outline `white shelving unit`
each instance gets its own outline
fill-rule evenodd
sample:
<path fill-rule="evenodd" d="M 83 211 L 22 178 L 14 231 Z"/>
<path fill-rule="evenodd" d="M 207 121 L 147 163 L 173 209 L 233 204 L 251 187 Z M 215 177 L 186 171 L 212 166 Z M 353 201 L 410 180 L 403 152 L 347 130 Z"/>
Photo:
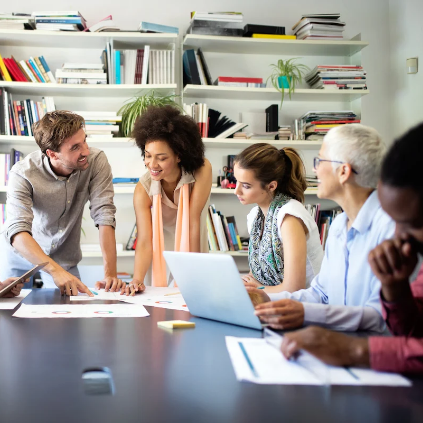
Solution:
<path fill-rule="evenodd" d="M 265 76 L 270 74 L 269 63 L 276 63 L 279 58 L 299 57 L 311 68 L 320 64 L 361 64 L 361 50 L 369 45 L 358 35 L 351 40 L 340 41 L 292 40 L 260 39 L 198 35 L 185 35 L 182 50 L 201 48 L 213 77 L 222 76 Z M 262 111 L 272 103 L 280 103 L 281 93 L 271 86 L 266 88 L 251 88 L 208 85 L 195 85 L 187 84 L 181 92 L 185 103 L 197 102 L 207 103 L 209 107 L 216 109 L 237 122 L 239 112 L 248 111 Z M 352 109 L 359 115 L 361 111 L 361 99 L 370 94 L 370 90 L 334 90 L 312 89 L 300 85 L 290 97 L 285 93 L 282 116 L 287 110 L 293 109 L 292 116 L 298 117 L 309 110 L 341 110 Z M 271 141 L 259 140 L 209 139 L 205 138 L 204 142 L 206 147 L 206 155 L 211 161 L 214 169 L 222 167 L 223 157 L 229 154 L 236 154 L 243 149 L 257 142 L 271 143 L 279 148 L 286 147 L 297 148 L 311 164 L 312 155 L 316 155 L 321 146 L 321 141 Z M 213 187 L 212 194 L 216 201 L 216 208 L 236 216 L 238 227 L 245 221 L 249 208 L 238 208 L 241 212 L 237 214 L 236 202 L 232 202 L 230 195 L 236 200 L 233 190 L 229 190 Z M 305 190 L 306 202 L 317 202 L 317 188 Z M 247 257 L 247 253 L 227 252 L 236 257 Z M 326 206 L 333 203 L 321 201 Z"/>
<path fill-rule="evenodd" d="M 179 36 L 175 34 L 161 34 L 130 32 L 89 33 L 85 32 L 64 32 L 9 30 L 0 30 L 0 54 L 4 57 L 14 56 L 18 60 L 27 59 L 31 56 L 39 56 L 43 55 L 53 73 L 66 62 L 85 63 L 99 63 L 101 54 L 107 43 L 111 43 L 112 50 L 143 49 L 146 44 L 152 49 L 175 49 L 175 77 L 179 80 L 179 47 Z M 179 94 L 179 84 L 143 85 L 138 84 L 78 85 L 0 81 L 0 86 L 6 89 L 12 95 L 14 100 L 24 100 L 28 98 L 39 101 L 43 95 L 54 97 L 56 108 L 64 110 L 109 111 L 118 111 L 129 98 L 153 91 L 159 95 Z M 90 146 L 99 148 L 105 151 L 115 177 L 139 177 L 144 170 L 140 151 L 129 138 L 93 138 L 88 140 Z M 131 233 L 135 220 L 132 198 L 128 195 L 115 196 L 117 228 L 116 234 L 117 242 L 125 245 Z M 12 147 L 23 151 L 25 155 L 38 148 L 33 137 L 0 135 L 0 152 L 7 153 Z M 93 224 L 86 206 L 82 225 L 86 234 L 82 236 L 82 242 L 91 243 L 98 243 L 98 231 Z M 119 270 L 133 272 L 134 251 L 118 252 Z M 101 253 L 87 252 L 83 254 L 83 264 L 100 264 Z M 0 187 L 0 200 L 5 201 L 6 187 Z M 121 189 L 122 193 L 133 194 L 133 186 L 130 190 Z"/>

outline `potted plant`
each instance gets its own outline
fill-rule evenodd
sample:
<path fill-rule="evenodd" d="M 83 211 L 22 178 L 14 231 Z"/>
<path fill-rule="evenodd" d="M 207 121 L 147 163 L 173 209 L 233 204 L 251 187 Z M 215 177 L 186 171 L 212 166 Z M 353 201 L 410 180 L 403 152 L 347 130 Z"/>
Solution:
<path fill-rule="evenodd" d="M 274 88 L 281 92 L 281 108 L 284 100 L 285 90 L 286 88 L 288 91 L 289 97 L 291 100 L 291 95 L 295 90 L 295 86 L 302 82 L 303 74 L 304 72 L 310 70 L 306 65 L 293 63 L 299 58 L 292 58 L 287 60 L 278 60 L 277 64 L 272 64 L 271 66 L 273 70 L 272 74 L 268 77 L 267 81 L 270 79 Z"/>
<path fill-rule="evenodd" d="M 130 136 L 137 118 L 139 116 L 150 106 L 163 106 L 170 105 L 180 109 L 180 106 L 175 101 L 176 95 L 161 96 L 155 94 L 153 90 L 152 92 L 138 97 L 135 97 L 127 101 L 125 105 L 121 107 L 117 114 L 122 114 L 122 122 L 121 126 L 122 134 L 125 137 Z"/>

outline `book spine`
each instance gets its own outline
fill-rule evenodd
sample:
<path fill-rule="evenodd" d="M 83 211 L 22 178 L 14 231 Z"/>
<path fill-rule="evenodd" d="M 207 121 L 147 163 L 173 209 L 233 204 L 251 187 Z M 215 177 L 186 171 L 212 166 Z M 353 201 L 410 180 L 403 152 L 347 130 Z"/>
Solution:
<path fill-rule="evenodd" d="M 231 251 L 235 251 L 234 245 L 232 239 L 229 229 L 228 223 L 226 217 L 222 215 L 221 217 L 226 236 L 227 241 L 229 248 Z"/>
<path fill-rule="evenodd" d="M 209 249 L 213 251 L 217 251 L 218 250 L 214 236 L 213 231 L 211 226 L 212 224 L 210 220 L 210 215 L 208 214 L 207 213 L 206 222 L 208 234 Z"/>
<path fill-rule="evenodd" d="M 4 102 L 3 102 L 5 118 L 5 129 L 6 135 L 11 135 L 11 129 L 9 125 L 10 118 L 9 113 L 9 96 L 7 91 L 5 89 L 4 91 Z"/>
<path fill-rule="evenodd" d="M 4 58 L 3 61 L 6 67 L 6 68 L 14 81 L 21 82 L 19 76 L 17 76 L 15 70 L 12 65 L 9 61 L 11 59 Z"/>
<path fill-rule="evenodd" d="M 8 103 L 9 111 L 9 123 L 10 127 L 11 135 L 18 135 L 17 129 L 16 126 L 16 118 L 15 118 L 13 105 L 10 99 L 9 100 L 9 105 Z"/>
<path fill-rule="evenodd" d="M 5 111 L 4 107 L 5 101 L 5 92 L 3 88 L 0 88 L 0 135 L 6 135 L 6 128 Z"/>
<path fill-rule="evenodd" d="M 40 56 L 39 58 L 49 78 L 52 83 L 56 83 L 56 81 L 53 74 L 50 69 L 46 61 L 43 56 Z"/>
<path fill-rule="evenodd" d="M 25 61 L 22 60 L 19 62 L 22 67 L 24 70 L 26 74 L 29 78 L 30 82 L 37 82 L 37 80 Z"/>
<path fill-rule="evenodd" d="M 29 62 L 33 68 L 37 75 L 40 81 L 40 82 L 45 83 L 45 81 L 42 75 L 40 70 L 39 70 L 37 65 L 32 57 L 30 57 L 29 60 Z"/>
<path fill-rule="evenodd" d="M 28 67 L 30 68 L 33 74 L 37 81 L 37 82 L 41 83 L 42 82 L 34 68 L 29 60 L 26 61 Z"/>
<path fill-rule="evenodd" d="M 19 135 L 24 136 L 25 136 L 25 132 L 22 118 L 20 109 L 20 105 L 18 101 L 14 101 L 15 114 L 17 118 L 18 123 L 17 127 L 19 128 Z"/>
<path fill-rule="evenodd" d="M 115 84 L 121 84 L 121 67 L 120 62 L 121 64 L 121 58 L 120 51 L 115 51 Z"/>
<path fill-rule="evenodd" d="M 28 129 L 28 135 L 33 137 L 32 126 L 34 122 L 32 116 L 31 108 L 30 104 L 30 100 L 29 99 L 24 101 L 25 109 L 25 113 L 27 117 Z"/>
<path fill-rule="evenodd" d="M 12 81 L 12 79 L 7 69 L 3 60 L 2 56 L 0 54 L 0 69 L 4 79 L 6 80 L 4 81 Z"/>
<path fill-rule="evenodd" d="M 40 57 L 34 57 L 35 61 L 43 77 L 47 84 L 51 82 L 48 75 L 47 74 L 39 58 Z"/>
<path fill-rule="evenodd" d="M 28 127 L 28 123 L 25 111 L 25 108 L 24 101 L 19 101 L 18 104 L 18 110 L 20 113 L 22 117 L 23 126 L 24 130 L 24 135 L 27 136 L 29 135 Z"/>

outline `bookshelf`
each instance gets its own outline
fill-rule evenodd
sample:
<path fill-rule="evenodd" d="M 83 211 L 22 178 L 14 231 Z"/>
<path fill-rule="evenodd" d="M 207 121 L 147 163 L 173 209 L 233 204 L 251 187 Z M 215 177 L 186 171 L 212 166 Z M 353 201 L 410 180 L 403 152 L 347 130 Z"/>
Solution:
<path fill-rule="evenodd" d="M 282 54 L 290 55 L 294 57 L 303 56 L 351 56 L 359 52 L 364 48 L 368 46 L 368 42 L 361 41 L 359 35 L 350 40 L 336 41 L 324 40 L 320 41 L 314 40 L 290 40 L 262 39 L 201 35 L 195 35 L 189 34 L 184 37 L 183 44 L 185 48 L 202 48 L 204 52 L 223 53 L 241 54 L 268 55 Z"/>
<path fill-rule="evenodd" d="M 160 49 L 175 50 L 175 77 L 178 82 L 180 65 L 178 51 L 180 47 L 179 36 L 175 34 L 160 34 L 133 32 L 112 32 L 104 33 L 33 31 L 16 30 L 0 30 L 0 52 L 3 57 L 14 56 L 17 60 L 26 59 L 32 56 L 44 56 L 53 74 L 66 62 L 77 63 L 100 63 L 100 55 L 109 42 L 113 50 L 142 49 L 146 45 L 155 50 Z M 39 101 L 43 95 L 53 97 L 57 109 L 88 111 L 118 111 L 129 98 L 153 91 L 157 94 L 163 95 L 178 94 L 180 84 L 137 84 L 81 85 L 0 81 L 0 86 L 6 89 L 13 96 L 13 100 L 24 100 L 28 98 Z M 108 158 L 114 177 L 139 177 L 144 170 L 140 151 L 129 138 L 93 138 L 88 140 L 89 145 L 104 150 Z M 116 242 L 125 245 L 132 231 L 135 219 L 133 207 L 132 195 L 118 195 L 114 197 L 117 210 L 116 218 L 117 222 Z M 38 149 L 33 137 L 0 135 L 0 152 L 8 153 L 12 147 L 18 149 L 26 155 Z M 98 243 L 98 230 L 93 225 L 87 204 L 82 225 L 86 234 L 82 236 L 81 243 Z M 118 253 L 118 270 L 133 273 L 134 252 L 122 251 Z M 82 264 L 100 264 L 101 253 L 84 252 Z M 6 187 L 0 187 L 0 202 L 4 202 L 6 197 Z M 122 193 L 133 194 L 133 186 L 131 190 L 123 189 Z"/>
<path fill-rule="evenodd" d="M 233 100 L 237 99 L 244 100 L 268 100 L 274 102 L 280 101 L 281 94 L 275 88 L 249 88 L 221 86 L 193 85 L 187 84 L 183 91 L 184 96 L 192 98 L 205 100 L 212 99 Z M 369 94 L 369 90 L 334 90 L 312 89 L 300 89 L 295 90 L 290 101 L 301 101 L 305 102 L 324 101 L 350 101 L 358 99 L 365 95 Z M 285 97 L 289 100 L 288 94 L 286 92 Z"/>
<path fill-rule="evenodd" d="M 219 76 L 239 76 L 262 77 L 264 82 L 271 72 L 269 64 L 274 64 L 279 59 L 299 58 L 298 63 L 303 63 L 311 69 L 317 65 L 328 64 L 361 65 L 361 51 L 370 44 L 361 40 L 361 34 L 350 40 L 335 41 L 327 40 L 287 40 L 228 37 L 190 34 L 183 38 L 181 51 L 201 48 L 214 81 Z M 266 88 L 256 88 L 187 84 L 181 92 L 184 103 L 207 103 L 208 107 L 217 110 L 236 122 L 240 122 L 239 112 L 263 112 L 271 103 L 280 105 L 281 93 L 268 84 Z M 361 116 L 361 103 L 363 98 L 370 94 L 370 90 L 328 90 L 307 88 L 305 83 L 297 87 L 290 99 L 286 91 L 283 107 L 280 111 L 279 124 L 292 124 L 293 119 L 297 118 L 310 110 L 352 110 Z M 254 143 L 267 142 L 279 148 L 290 147 L 298 149 L 306 165 L 307 174 L 311 174 L 312 158 L 316 156 L 321 146 L 321 141 L 292 140 L 288 141 L 275 141 L 244 139 L 206 139 L 204 141 L 206 148 L 206 155 L 213 165 L 213 182 L 217 176 L 216 170 L 225 165 L 226 155 L 239 153 L 243 149 Z M 212 202 L 216 202 L 216 209 L 223 213 L 235 216 L 241 237 L 246 234 L 246 216 L 252 207 L 240 207 L 233 191 L 212 187 Z M 306 203 L 321 203 L 322 209 L 330 209 L 336 205 L 331 201 L 317 199 L 317 188 L 312 188 L 305 191 Z M 239 257 L 247 257 L 247 254 L 239 253 Z M 233 251 L 226 253 L 236 256 Z"/>
<path fill-rule="evenodd" d="M 12 94 L 17 94 L 31 96 L 64 96 L 81 97 L 96 96 L 109 98 L 113 97 L 126 99 L 136 95 L 142 95 L 149 91 L 154 90 L 157 94 L 168 95 L 174 93 L 177 88 L 177 84 L 148 84 L 144 85 L 138 84 L 124 84 L 120 85 L 110 84 L 89 85 L 79 84 L 29 83 L 31 82 L 0 81 L 0 86 L 6 89 Z"/>

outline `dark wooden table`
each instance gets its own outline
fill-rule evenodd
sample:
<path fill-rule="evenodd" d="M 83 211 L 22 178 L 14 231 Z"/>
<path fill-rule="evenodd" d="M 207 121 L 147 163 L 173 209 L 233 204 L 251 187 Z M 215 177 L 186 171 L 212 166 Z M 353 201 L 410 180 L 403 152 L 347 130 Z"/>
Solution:
<path fill-rule="evenodd" d="M 225 336 L 260 337 L 261 332 L 194 317 L 186 312 L 147 307 L 151 317 L 137 318 L 58 319 L 21 319 L 12 317 L 13 311 L 0 311 L 0 423 L 49 422 L 123 423 L 130 422 L 269 422 L 332 422 L 336 423 L 357 422 L 423 422 L 423 379 L 415 379 L 413 388 L 361 387 L 270 386 L 240 383 L 236 379 L 225 344 Z M 115 395 L 90 396 L 85 394 L 81 377 L 83 371 L 91 367 L 108 367 L 112 372 L 115 388 Z M 59 290 L 35 290 L 23 301 L 27 304 L 55 304 L 70 301 L 60 296 Z M 190 319 L 196 322 L 196 329 L 168 331 L 157 328 L 157 320 Z"/>

